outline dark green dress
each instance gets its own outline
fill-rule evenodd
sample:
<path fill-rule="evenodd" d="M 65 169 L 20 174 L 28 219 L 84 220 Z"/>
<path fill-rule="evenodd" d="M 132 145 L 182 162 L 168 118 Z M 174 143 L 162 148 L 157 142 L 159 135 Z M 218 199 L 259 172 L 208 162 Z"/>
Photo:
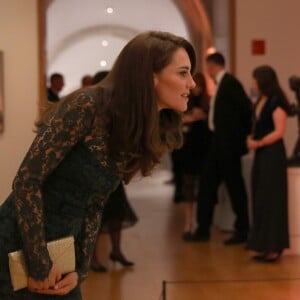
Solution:
<path fill-rule="evenodd" d="M 59 107 L 47 124 L 41 128 L 32 144 L 21 165 L 13 184 L 13 191 L 0 208 L 0 300 L 31 299 L 81 299 L 79 286 L 69 294 L 65 296 L 49 296 L 31 293 L 26 289 L 14 293 L 10 282 L 7 253 L 20 249 L 24 250 L 29 275 L 37 280 L 46 278 L 52 265 L 46 246 L 47 241 L 71 235 L 75 236 L 76 268 L 81 282 L 87 273 L 90 258 L 99 228 L 105 201 L 120 183 L 121 177 L 119 172 L 120 166 L 111 159 L 107 152 L 107 133 L 101 128 L 101 111 L 103 96 L 99 89 L 89 89 L 81 93 L 75 93 L 67 98 Z"/>

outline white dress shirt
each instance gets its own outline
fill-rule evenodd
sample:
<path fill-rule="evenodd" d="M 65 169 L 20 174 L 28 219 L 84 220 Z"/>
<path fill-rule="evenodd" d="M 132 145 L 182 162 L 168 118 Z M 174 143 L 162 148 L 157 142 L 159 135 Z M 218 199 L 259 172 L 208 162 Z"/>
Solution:
<path fill-rule="evenodd" d="M 216 96 L 218 91 L 219 86 L 226 72 L 226 70 L 222 70 L 217 74 L 215 79 L 216 83 L 214 94 L 212 96 L 210 102 L 210 107 L 208 117 L 208 125 L 210 130 L 213 131 L 215 130 L 214 117 L 214 112 Z"/>

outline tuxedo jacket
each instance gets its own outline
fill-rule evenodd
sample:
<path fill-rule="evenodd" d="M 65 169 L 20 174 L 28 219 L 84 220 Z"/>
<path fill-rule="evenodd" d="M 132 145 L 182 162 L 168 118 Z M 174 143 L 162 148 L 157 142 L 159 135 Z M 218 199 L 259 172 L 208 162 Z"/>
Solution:
<path fill-rule="evenodd" d="M 235 77 L 228 73 L 225 73 L 220 83 L 216 94 L 213 119 L 215 128 L 213 138 L 213 142 L 218 152 L 220 151 L 226 155 L 238 155 L 240 156 L 247 153 L 246 140 L 248 134 L 250 134 L 251 128 L 252 105 L 241 84 Z"/>

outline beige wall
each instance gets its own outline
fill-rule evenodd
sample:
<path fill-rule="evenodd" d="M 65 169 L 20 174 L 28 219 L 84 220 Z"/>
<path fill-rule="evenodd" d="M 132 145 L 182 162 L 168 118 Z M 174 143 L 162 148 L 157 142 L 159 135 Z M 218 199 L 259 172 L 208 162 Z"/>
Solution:
<path fill-rule="evenodd" d="M 293 74 L 300 75 L 300 36 L 299 32 L 300 24 L 300 20 L 299 16 L 300 10 L 300 0 L 290 0 L 286 1 L 280 0 L 236 0 L 236 61 L 236 74 L 242 81 L 246 89 L 249 90 L 251 83 L 251 73 L 254 68 L 262 64 L 268 64 L 274 67 L 279 75 L 279 79 L 283 88 L 287 94 L 290 100 L 295 101 L 294 95 L 290 90 L 288 86 L 288 78 Z M 288 127 L 285 140 L 289 154 L 294 146 L 296 136 L 296 119 L 294 118 L 289 120 Z M 251 53 L 251 39 L 266 39 L 266 55 L 262 56 L 253 56 Z"/>
<path fill-rule="evenodd" d="M 0 0 L 0 48 L 4 53 L 4 60 L 5 116 L 5 125 L 4 134 L 0 136 L 0 202 L 4 201 L 11 189 L 11 182 L 24 155 L 34 136 L 32 130 L 37 111 L 38 89 L 38 31 L 37 0 Z"/>

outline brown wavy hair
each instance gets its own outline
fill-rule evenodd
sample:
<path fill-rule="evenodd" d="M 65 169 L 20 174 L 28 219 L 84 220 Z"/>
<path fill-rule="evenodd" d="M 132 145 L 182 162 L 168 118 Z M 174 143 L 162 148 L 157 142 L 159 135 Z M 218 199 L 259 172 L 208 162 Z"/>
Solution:
<path fill-rule="evenodd" d="M 154 166 L 159 162 L 163 153 L 170 151 L 181 146 L 182 142 L 181 123 L 181 113 L 168 109 L 158 110 L 154 85 L 154 74 L 160 72 L 171 62 L 174 52 L 180 48 L 186 49 L 191 62 L 191 73 L 194 70 L 196 61 L 193 47 L 186 39 L 164 32 L 150 31 L 139 35 L 132 39 L 123 49 L 117 59 L 110 73 L 100 84 L 111 89 L 112 94 L 108 108 L 108 116 L 110 121 L 108 127 L 108 131 L 110 135 L 109 146 L 110 154 L 119 160 L 121 154 L 127 153 L 127 163 L 123 170 L 124 179 L 127 183 L 135 173 L 140 171 L 142 175 L 149 175 Z"/>

